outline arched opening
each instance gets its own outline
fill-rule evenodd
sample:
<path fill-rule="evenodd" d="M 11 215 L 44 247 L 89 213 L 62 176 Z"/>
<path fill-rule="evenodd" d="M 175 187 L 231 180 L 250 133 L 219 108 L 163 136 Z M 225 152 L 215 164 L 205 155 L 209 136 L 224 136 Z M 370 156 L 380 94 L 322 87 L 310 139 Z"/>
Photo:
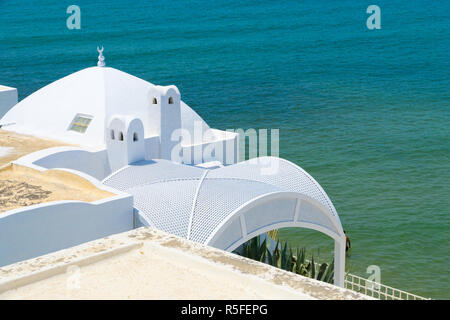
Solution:
<path fill-rule="evenodd" d="M 138 134 L 139 133 L 135 132 L 133 134 L 133 142 L 134 142 L 138 141 Z"/>
<path fill-rule="evenodd" d="M 301 248 L 306 247 L 309 258 L 310 260 L 313 255 L 315 260 L 320 259 L 320 262 L 328 262 L 332 261 L 333 257 L 334 245 L 333 241 L 331 237 L 321 232 L 307 228 L 282 228 L 277 230 L 277 238 L 281 241 L 286 241 L 293 247 L 297 248 Z"/>
<path fill-rule="evenodd" d="M 123 141 L 124 139 L 123 132 L 120 132 L 119 135 L 119 141 Z"/>
<path fill-rule="evenodd" d="M 169 97 L 168 102 L 169 104 L 173 104 L 173 97 Z"/>
<path fill-rule="evenodd" d="M 111 140 L 115 140 L 115 134 L 114 130 L 110 130 L 110 134 Z"/>
<path fill-rule="evenodd" d="M 308 197 L 297 193 L 283 192 L 278 193 L 268 194 L 250 201 L 233 212 L 214 230 L 206 242 L 206 244 L 231 252 L 239 247 L 244 243 L 251 239 L 274 229 L 291 228 L 304 228 L 320 232 L 328 236 L 334 240 L 334 281 L 335 285 L 344 286 L 345 252 L 345 238 L 339 220 L 335 219 L 323 205 Z M 276 215 L 272 214 L 275 207 L 281 209 Z M 288 218 L 284 215 L 291 211 L 292 218 Z M 325 221 L 329 221 L 330 225 L 326 225 Z"/>
<path fill-rule="evenodd" d="M 283 228 L 276 229 L 263 233 L 248 240 L 232 252 L 235 254 L 258 261 L 261 261 L 281 269 L 329 283 L 333 283 L 334 277 L 333 263 L 334 257 L 334 241 L 329 236 L 317 231 L 306 228 Z M 313 240 L 308 238 L 312 236 Z"/>
<path fill-rule="evenodd" d="M 158 102 L 157 103 L 157 99 L 155 96 L 152 101 L 153 104 L 157 104 Z"/>

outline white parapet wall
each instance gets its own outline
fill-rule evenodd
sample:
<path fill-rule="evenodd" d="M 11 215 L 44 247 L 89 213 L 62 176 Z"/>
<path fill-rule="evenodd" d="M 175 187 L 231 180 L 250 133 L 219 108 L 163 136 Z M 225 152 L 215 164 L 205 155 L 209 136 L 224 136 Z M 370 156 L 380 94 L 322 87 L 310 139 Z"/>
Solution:
<path fill-rule="evenodd" d="M 289 272 L 227 252 L 181 238 L 151 228 L 138 229 L 82 244 L 78 246 L 0 268 L 0 299 L 205 299 L 221 299 L 225 300 L 240 299 L 373 299 L 368 296 Z M 74 282 L 74 274 L 79 275 Z"/>
<path fill-rule="evenodd" d="M 0 214 L 0 267 L 80 244 L 86 242 L 133 229 L 133 200 L 131 195 L 123 194 L 92 202 L 72 201 L 59 201 L 39 204 L 8 211 Z"/>
<path fill-rule="evenodd" d="M 9 110 L 15 105 L 18 103 L 18 92 L 16 88 L 9 87 L 0 85 L 0 118 Z"/>
<path fill-rule="evenodd" d="M 107 150 L 91 151 L 75 147 L 71 147 L 61 146 L 37 151 L 24 156 L 13 162 L 19 165 L 33 168 L 41 171 L 49 169 L 61 168 L 74 170 L 78 172 L 76 174 L 80 175 L 79 172 L 84 173 L 100 181 L 110 174 L 111 174 L 111 170 L 109 166 L 108 159 Z"/>

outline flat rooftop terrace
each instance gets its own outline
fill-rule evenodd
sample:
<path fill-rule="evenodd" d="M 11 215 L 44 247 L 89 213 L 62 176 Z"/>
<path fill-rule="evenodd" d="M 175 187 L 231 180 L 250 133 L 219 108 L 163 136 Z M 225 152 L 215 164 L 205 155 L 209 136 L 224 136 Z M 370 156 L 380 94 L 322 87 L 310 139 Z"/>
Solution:
<path fill-rule="evenodd" d="M 65 200 L 76 200 L 90 202 L 114 196 L 114 194 L 97 188 L 88 181 L 79 176 L 69 172 L 53 169 L 42 172 L 37 170 L 17 165 L 11 164 L 0 170 L 0 213 L 11 210 L 31 205 L 54 201 Z"/>
<path fill-rule="evenodd" d="M 343 299 L 372 299 L 367 296 L 289 272 L 227 252 L 203 245 L 150 228 L 141 228 L 122 233 L 43 256 L 13 264 L 0 268 L 0 299 L 195 299 Z"/>
<path fill-rule="evenodd" d="M 20 134 L 2 129 L 0 129 L 0 168 L 21 157 L 34 152 L 44 149 L 61 146 L 66 146 L 70 145 L 62 142 L 44 139 L 28 135 Z"/>
<path fill-rule="evenodd" d="M 33 136 L 15 133 L 0 128 L 0 213 L 11 210 L 31 205 L 60 200 L 76 200 L 89 202 L 98 200 L 113 196 L 114 194 L 108 192 L 97 188 L 88 181 L 74 174 L 60 170 L 48 170 L 43 172 L 10 163 L 21 157 L 40 150 L 54 147 L 68 145 L 61 142 L 38 138 Z"/>

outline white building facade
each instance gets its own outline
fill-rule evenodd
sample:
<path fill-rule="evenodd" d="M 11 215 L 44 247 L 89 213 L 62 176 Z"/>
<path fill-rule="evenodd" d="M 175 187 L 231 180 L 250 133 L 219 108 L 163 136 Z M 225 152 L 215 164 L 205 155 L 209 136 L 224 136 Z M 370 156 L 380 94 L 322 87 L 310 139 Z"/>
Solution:
<path fill-rule="evenodd" d="M 100 223 L 104 226 L 99 237 L 108 234 L 109 224 L 111 233 L 130 228 L 130 219 L 123 219 L 127 204 L 134 226 L 149 226 L 230 252 L 249 239 L 276 228 L 293 227 L 309 228 L 326 234 L 335 241 L 335 284 L 343 287 L 345 262 L 345 237 L 338 214 L 327 194 L 315 180 L 301 168 L 283 159 L 269 157 L 238 163 L 238 134 L 210 128 L 200 116 L 181 100 L 180 92 L 176 86 L 158 86 L 118 70 L 104 66 L 103 56 L 98 66 L 82 70 L 49 84 L 18 103 L 2 117 L 0 125 L 8 123 L 7 130 L 60 141 L 75 145 L 71 147 L 59 147 L 39 151 L 20 158 L 14 164 L 42 171 L 60 168 L 85 177 L 95 185 L 100 185 L 119 194 L 125 206 L 118 212 L 104 200 L 94 207 L 100 220 L 89 220 L 90 224 Z M 0 228 L 26 219 L 24 212 L 35 209 L 25 207 L 0 216 Z M 38 211 L 43 215 L 56 211 L 53 207 L 62 204 L 58 202 L 41 206 Z M 75 243 L 87 239 L 71 238 L 78 232 L 72 230 L 60 243 Z M 52 245 L 47 248 L 38 248 L 27 252 L 49 252 L 64 248 Z M 35 243 L 28 235 L 27 241 L 16 245 L 20 248 L 27 249 Z M 117 223 L 104 223 L 108 213 L 117 218 Z M 81 231 L 85 215 L 81 215 L 76 225 Z M 33 222 L 27 229 L 39 228 L 43 223 Z M 65 205 L 70 212 L 71 205 L 68 200 Z M 20 215 L 21 219 L 13 219 L 10 215 Z M 277 170 L 265 171 L 267 165 Z M 49 228 L 59 229 L 57 222 Z M 46 216 L 47 222 L 56 220 Z"/>

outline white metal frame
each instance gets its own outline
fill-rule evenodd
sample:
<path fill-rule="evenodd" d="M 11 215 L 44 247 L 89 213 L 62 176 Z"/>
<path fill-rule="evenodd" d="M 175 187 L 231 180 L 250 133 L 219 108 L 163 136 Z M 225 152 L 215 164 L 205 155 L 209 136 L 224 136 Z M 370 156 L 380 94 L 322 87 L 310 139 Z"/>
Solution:
<path fill-rule="evenodd" d="M 334 282 L 336 286 L 344 287 L 345 265 L 345 238 L 340 221 L 336 220 L 331 214 L 323 205 L 311 198 L 299 193 L 291 192 L 276 192 L 258 197 L 246 203 L 231 213 L 211 234 L 206 243 L 216 248 L 215 242 L 217 238 L 227 231 L 227 227 L 237 219 L 241 220 L 241 230 L 243 237 L 239 239 L 230 246 L 226 248 L 220 248 L 231 252 L 250 239 L 260 235 L 271 230 L 291 227 L 306 228 L 321 232 L 331 237 L 335 242 L 335 250 L 334 255 L 335 259 L 334 274 L 335 275 Z M 261 225 L 255 232 L 248 233 L 245 226 L 245 215 L 250 209 L 260 205 L 278 199 L 295 199 L 297 202 L 295 215 L 293 221 L 281 221 L 277 223 L 273 223 L 268 225 Z M 305 201 L 319 209 L 321 213 L 327 216 L 331 220 L 333 224 L 341 233 L 339 234 L 317 224 L 303 222 L 297 220 L 299 216 L 300 206 L 301 201 Z"/>
<path fill-rule="evenodd" d="M 289 227 L 297 227 L 315 230 L 330 236 L 335 241 L 335 258 L 334 281 L 337 286 L 344 287 L 345 265 L 345 235 L 338 215 L 331 201 L 319 184 L 301 168 L 291 162 L 273 157 L 263 157 L 216 169 L 206 169 L 177 164 L 167 160 L 156 159 L 151 161 L 133 164 L 117 171 L 105 179 L 102 183 L 134 195 L 136 210 L 149 225 L 180 236 L 227 251 L 231 251 L 250 239 L 273 229 Z M 269 165 L 277 170 L 268 174 L 264 169 Z"/>

